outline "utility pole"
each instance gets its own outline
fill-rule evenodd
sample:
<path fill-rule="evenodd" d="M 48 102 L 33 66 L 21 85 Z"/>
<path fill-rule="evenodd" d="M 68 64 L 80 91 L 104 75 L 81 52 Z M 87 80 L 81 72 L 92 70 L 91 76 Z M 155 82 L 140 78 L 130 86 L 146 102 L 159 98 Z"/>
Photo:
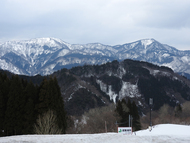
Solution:
<path fill-rule="evenodd" d="M 151 113 L 153 102 L 153 98 L 149 98 L 149 102 L 150 110 L 150 120 L 149 131 L 153 130 L 152 129 L 152 124 L 151 117 Z"/>
<path fill-rule="evenodd" d="M 132 122 L 133 118 L 132 115 L 129 114 L 129 127 L 132 127 Z"/>
<path fill-rule="evenodd" d="M 129 128 L 130 126 L 130 113 L 129 115 Z"/>
<path fill-rule="evenodd" d="M 133 127 L 132 123 L 133 117 L 131 115 L 131 129 Z"/>
<path fill-rule="evenodd" d="M 118 125 L 117 120 L 115 124 L 116 124 L 116 128 L 118 131 Z"/>
<path fill-rule="evenodd" d="M 105 131 L 107 134 L 107 125 L 105 120 Z"/>

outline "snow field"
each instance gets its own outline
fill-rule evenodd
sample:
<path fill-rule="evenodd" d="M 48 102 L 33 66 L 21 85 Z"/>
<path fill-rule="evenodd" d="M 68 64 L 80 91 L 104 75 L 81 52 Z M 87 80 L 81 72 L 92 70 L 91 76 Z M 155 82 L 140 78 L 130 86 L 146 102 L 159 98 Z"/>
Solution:
<path fill-rule="evenodd" d="M 154 126 L 151 132 L 147 129 L 136 132 L 131 135 L 126 135 L 115 133 L 110 133 L 90 134 L 75 134 L 55 135 L 23 135 L 19 136 L 1 137 L 0 139 L 0 143 L 190 143 L 190 126 L 179 125 L 169 124 L 160 124 L 162 125 L 158 125 Z"/>

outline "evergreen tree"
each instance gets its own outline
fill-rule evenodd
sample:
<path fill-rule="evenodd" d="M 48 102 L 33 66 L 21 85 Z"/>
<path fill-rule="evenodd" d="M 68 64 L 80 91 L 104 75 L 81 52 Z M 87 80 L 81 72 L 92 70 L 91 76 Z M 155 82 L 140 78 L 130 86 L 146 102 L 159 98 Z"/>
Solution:
<path fill-rule="evenodd" d="M 10 82 L 7 76 L 5 75 L 7 74 L 4 74 L 0 73 L 0 136 L 3 136 L 4 135 L 5 125 L 5 114 L 7 106 L 8 95 L 9 91 Z"/>
<path fill-rule="evenodd" d="M 134 101 L 132 103 L 132 114 L 133 120 L 132 121 L 133 131 L 136 131 L 141 129 L 140 118 L 139 114 L 138 113 L 138 109 Z"/>
<path fill-rule="evenodd" d="M 38 114 L 42 114 L 48 111 L 49 105 L 51 101 L 50 97 L 49 88 L 50 88 L 48 84 L 48 80 L 45 78 L 44 78 L 39 88 L 38 101 L 37 106 L 36 104 L 36 109 Z"/>
<path fill-rule="evenodd" d="M 127 127 L 128 125 L 129 112 L 130 112 L 126 102 L 123 98 L 122 101 L 118 101 L 116 108 L 116 112 L 118 113 L 121 118 L 121 120 L 119 122 L 119 126 Z"/>
<path fill-rule="evenodd" d="M 49 109 L 55 112 L 55 113 L 57 117 L 57 123 L 59 127 L 62 131 L 64 133 L 66 132 L 66 128 L 67 126 L 66 122 L 67 118 L 66 113 L 64 108 L 64 104 L 63 100 L 61 96 L 61 92 L 56 78 L 49 77 L 51 78 L 49 80 L 45 79 L 43 81 L 41 85 L 40 84 L 39 94 L 39 98 L 37 108 L 38 114 L 41 115 L 48 111 Z"/>
<path fill-rule="evenodd" d="M 13 76 L 11 80 L 10 90 L 8 96 L 7 108 L 5 118 L 5 122 L 7 133 L 11 135 L 22 134 L 25 127 L 23 124 L 24 120 L 23 115 L 24 117 L 24 113 L 25 97 L 23 95 L 23 90 L 21 82 L 18 76 Z"/>
<path fill-rule="evenodd" d="M 55 97 L 57 102 L 56 105 L 56 109 L 55 111 L 57 112 L 57 116 L 58 126 L 62 129 L 63 133 L 66 133 L 67 125 L 67 117 L 66 112 L 64 106 L 64 101 L 61 95 L 61 91 L 59 86 L 58 83 L 57 79 L 54 77 L 54 81 L 53 79 L 54 83 L 55 89 L 57 93 L 57 95 L 56 93 L 57 97 Z"/>
<path fill-rule="evenodd" d="M 182 112 L 182 108 L 180 104 L 177 104 L 174 110 L 175 114 L 175 117 L 180 117 L 180 116 Z"/>
<path fill-rule="evenodd" d="M 3 133 L 1 132 L 4 128 L 4 122 L 5 112 L 5 108 L 6 108 L 3 94 L 2 93 L 0 89 L 0 137 Z M 1 81 L 0 80 L 0 82 L 1 82 Z"/>
<path fill-rule="evenodd" d="M 27 132 L 27 134 L 32 133 L 33 129 L 33 124 L 34 124 L 37 117 L 37 113 L 35 111 L 35 105 L 37 102 L 37 86 L 36 88 L 32 82 L 28 82 L 30 83 L 26 84 L 26 87 L 24 91 L 24 95 L 26 98 L 26 100 L 24 110 L 24 124 L 25 128 L 24 131 L 25 135 Z"/>

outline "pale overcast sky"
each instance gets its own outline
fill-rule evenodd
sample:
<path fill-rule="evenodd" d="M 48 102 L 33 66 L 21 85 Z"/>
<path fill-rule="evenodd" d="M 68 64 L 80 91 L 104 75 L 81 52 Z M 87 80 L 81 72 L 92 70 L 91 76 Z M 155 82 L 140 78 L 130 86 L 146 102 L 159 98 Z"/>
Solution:
<path fill-rule="evenodd" d="M 50 37 L 59 38 L 66 42 L 73 44 L 84 44 L 97 42 L 109 45 L 115 45 L 128 43 L 147 38 L 153 38 L 161 43 L 169 45 L 181 50 L 190 50 L 190 0 L 0 0 L 0 42 L 15 40 L 28 40 L 33 38 Z"/>

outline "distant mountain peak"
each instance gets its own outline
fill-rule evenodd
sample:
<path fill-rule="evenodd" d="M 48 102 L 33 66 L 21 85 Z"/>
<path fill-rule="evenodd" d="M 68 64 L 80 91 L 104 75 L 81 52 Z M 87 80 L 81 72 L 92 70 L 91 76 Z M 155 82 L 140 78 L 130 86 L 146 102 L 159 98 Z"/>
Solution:
<path fill-rule="evenodd" d="M 143 44 L 146 50 L 147 46 L 151 45 L 154 41 L 155 43 L 155 40 L 153 39 L 145 39 L 141 40 L 142 46 Z"/>
<path fill-rule="evenodd" d="M 37 38 L 29 40 L 24 41 L 27 43 L 32 43 L 42 45 L 48 45 L 53 47 L 54 46 L 58 44 L 63 44 L 67 43 L 63 41 L 60 39 L 51 37 L 48 37 L 44 38 Z"/>
<path fill-rule="evenodd" d="M 147 39 L 142 39 L 139 41 L 148 42 L 155 42 L 156 40 L 152 38 L 145 38 Z"/>

